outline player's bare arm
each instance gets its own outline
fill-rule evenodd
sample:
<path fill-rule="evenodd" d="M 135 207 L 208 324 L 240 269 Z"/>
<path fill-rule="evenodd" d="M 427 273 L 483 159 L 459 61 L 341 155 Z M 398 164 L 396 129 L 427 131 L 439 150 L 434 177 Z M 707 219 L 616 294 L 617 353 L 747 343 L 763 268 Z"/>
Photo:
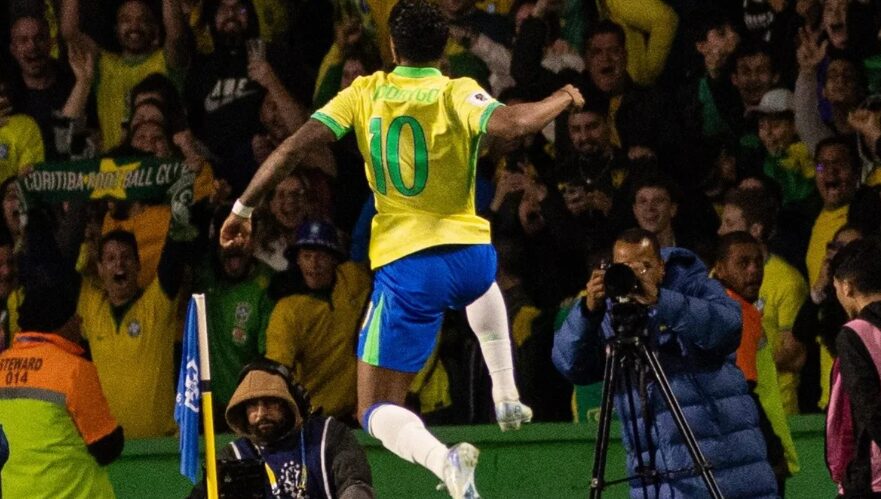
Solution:
<path fill-rule="evenodd" d="M 570 84 L 568 84 L 543 100 L 536 102 L 518 104 L 499 108 L 493 112 L 487 126 L 487 134 L 511 139 L 538 132 L 554 119 L 558 115 L 569 107 L 580 108 L 584 105 L 584 99 L 578 89 Z"/>
<path fill-rule="evenodd" d="M 261 165 L 242 195 L 238 199 L 231 213 L 222 226 L 220 234 L 220 245 L 226 247 L 244 245 L 250 236 L 251 228 L 250 218 L 251 212 L 269 188 L 290 172 L 313 150 L 327 145 L 336 140 L 335 135 L 326 125 L 311 119 L 278 146 Z"/>

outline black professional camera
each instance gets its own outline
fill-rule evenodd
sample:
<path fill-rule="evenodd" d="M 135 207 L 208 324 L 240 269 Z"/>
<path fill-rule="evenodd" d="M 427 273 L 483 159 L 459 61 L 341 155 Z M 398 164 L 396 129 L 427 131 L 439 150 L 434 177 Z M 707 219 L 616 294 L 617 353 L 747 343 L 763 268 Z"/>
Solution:
<path fill-rule="evenodd" d="M 649 308 L 629 298 L 633 294 L 639 294 L 642 290 L 641 283 L 631 268 L 624 264 L 613 264 L 607 268 L 604 277 L 605 293 L 613 303 L 610 312 L 611 324 L 617 338 L 643 338 L 648 336 L 647 321 Z"/>
<path fill-rule="evenodd" d="M 609 266 L 605 271 L 604 278 L 605 294 L 615 302 L 620 303 L 628 300 L 628 296 L 634 293 L 641 293 L 641 288 L 640 281 L 630 267 L 624 264 L 618 263 Z"/>

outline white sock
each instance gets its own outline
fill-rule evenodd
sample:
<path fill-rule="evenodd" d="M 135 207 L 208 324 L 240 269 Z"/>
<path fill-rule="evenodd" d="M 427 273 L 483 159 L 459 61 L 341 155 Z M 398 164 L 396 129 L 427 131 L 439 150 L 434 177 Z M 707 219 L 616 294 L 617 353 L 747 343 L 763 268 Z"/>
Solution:
<path fill-rule="evenodd" d="M 493 283 L 486 293 L 465 308 L 470 326 L 477 336 L 483 356 L 492 380 L 492 393 L 495 404 L 507 400 L 514 401 L 519 399 L 519 393 L 515 384 L 511 344 L 509 333 L 507 312 L 501 292 L 497 284 Z"/>
<path fill-rule="evenodd" d="M 383 404 L 372 410 L 369 416 L 368 425 L 368 432 L 373 436 L 381 441 L 384 447 L 407 461 L 419 464 L 430 470 L 443 481 L 443 467 L 449 449 L 434 437 L 426 428 L 419 417 L 405 408 L 392 404 Z"/>

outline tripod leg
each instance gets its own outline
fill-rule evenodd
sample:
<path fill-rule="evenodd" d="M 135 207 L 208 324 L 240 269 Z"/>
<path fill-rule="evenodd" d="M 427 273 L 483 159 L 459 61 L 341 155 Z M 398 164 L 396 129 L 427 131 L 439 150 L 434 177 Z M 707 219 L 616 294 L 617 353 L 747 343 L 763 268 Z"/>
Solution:
<path fill-rule="evenodd" d="M 643 447 L 637 413 L 637 405 L 633 396 L 634 388 L 634 378 L 642 368 L 630 357 L 626 357 L 623 379 L 623 388 L 630 414 L 619 414 L 622 424 L 626 424 L 623 420 L 628 419 L 633 437 L 633 451 L 637 466 L 635 472 L 639 478 L 642 486 L 643 498 L 648 498 L 648 489 L 651 483 L 658 486 L 654 472 L 654 467 L 647 467 L 643 455 Z M 646 434 L 646 443 L 651 442 L 650 428 L 643 426 Z M 651 471 L 652 475 L 648 475 L 647 471 Z M 657 489 L 655 495 L 657 496 Z"/>
<path fill-rule="evenodd" d="M 645 343 L 639 345 L 642 357 L 646 359 L 660 388 L 665 401 L 673 416 L 677 427 L 684 439 L 689 452 L 706 485 L 711 497 L 715 499 L 724 499 L 713 474 L 710 466 L 699 447 L 696 439 L 685 418 L 681 408 L 676 400 L 666 376 L 655 353 L 649 349 Z"/>
<path fill-rule="evenodd" d="M 615 365 L 618 360 L 618 347 L 612 343 L 608 343 L 606 349 L 606 356 L 604 368 L 602 398 L 598 428 L 597 440 L 595 449 L 593 469 L 589 495 L 590 499 L 599 499 L 602 495 L 604 484 L 605 463 L 607 455 L 612 415 L 612 402 L 616 379 L 616 372 Z"/>

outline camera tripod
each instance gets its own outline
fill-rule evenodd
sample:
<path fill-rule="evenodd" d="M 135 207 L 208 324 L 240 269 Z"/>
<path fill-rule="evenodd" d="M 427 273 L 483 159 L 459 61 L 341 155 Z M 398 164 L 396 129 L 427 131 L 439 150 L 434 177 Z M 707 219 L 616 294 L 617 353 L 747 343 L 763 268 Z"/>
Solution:
<path fill-rule="evenodd" d="M 682 412 L 656 354 L 649 347 L 643 325 L 641 335 L 625 330 L 634 324 L 616 325 L 615 308 L 626 304 L 617 304 L 613 307 L 612 322 L 617 334 L 607 342 L 602 394 L 602 401 L 589 497 L 599 499 L 606 486 L 629 481 L 634 478 L 640 478 L 644 490 L 657 482 L 660 477 L 656 469 L 644 462 L 639 428 L 637 423 L 636 406 L 632 390 L 635 375 L 644 383 L 646 365 L 661 391 L 664 400 L 674 419 L 677 428 L 683 437 L 694 464 L 694 469 L 699 472 L 711 497 L 715 499 L 723 498 L 709 464 L 699 447 L 697 441 Z M 618 387 L 623 388 L 630 411 L 630 421 L 623 421 L 625 415 L 621 414 L 622 424 L 629 424 L 634 438 L 634 452 L 637 462 L 637 476 L 606 482 L 604 477 L 612 415 L 614 393 Z M 647 427 L 641 429 L 645 432 L 650 458 L 653 454 L 651 435 Z M 643 421 L 646 421 L 647 400 L 642 399 Z M 635 312 L 632 308 L 624 314 Z M 623 374 L 622 380 L 618 379 L 619 374 Z"/>

